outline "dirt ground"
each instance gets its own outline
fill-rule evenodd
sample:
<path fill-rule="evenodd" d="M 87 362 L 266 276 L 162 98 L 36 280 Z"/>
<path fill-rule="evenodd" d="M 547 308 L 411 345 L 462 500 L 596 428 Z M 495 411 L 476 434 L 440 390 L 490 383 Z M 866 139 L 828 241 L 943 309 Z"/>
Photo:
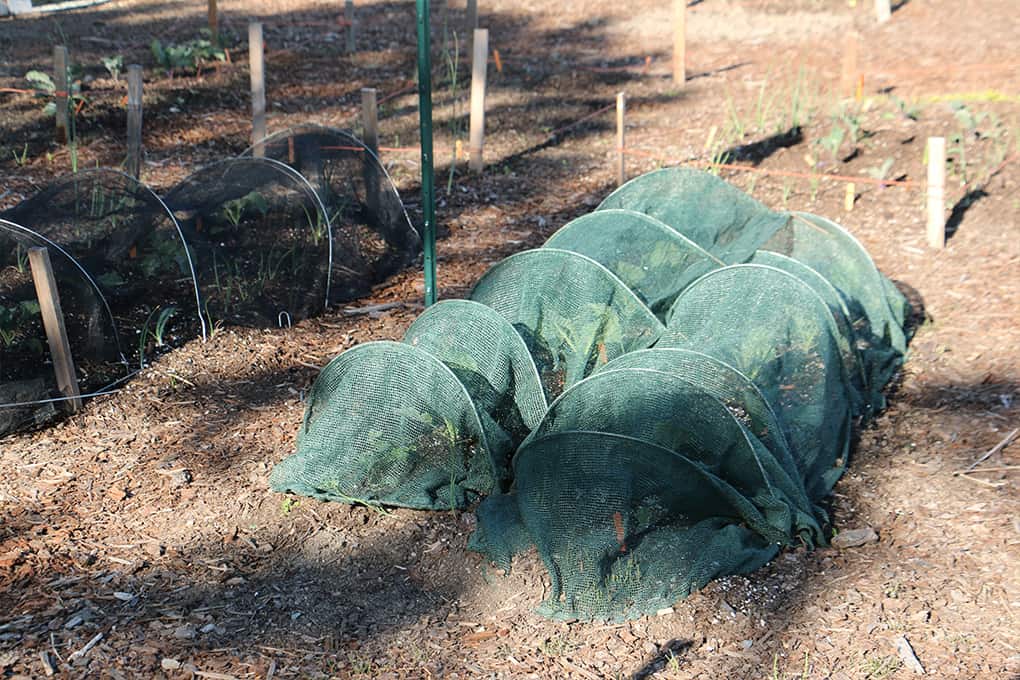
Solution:
<path fill-rule="evenodd" d="M 548 584 L 536 556 L 524 556 L 506 576 L 464 548 L 474 523 L 471 513 L 378 511 L 282 496 L 267 490 L 268 470 L 293 450 L 306 390 L 327 360 L 360 341 L 399 338 L 417 312 L 424 284 L 414 268 L 394 277 L 353 307 L 394 300 L 410 304 L 367 315 L 335 310 L 288 330 L 225 329 L 164 356 L 116 394 L 94 399 L 80 413 L 51 428 L 0 439 L 0 676 L 9 677 L 328 678 L 909 678 L 915 674 L 895 643 L 905 638 L 929 677 L 1020 678 L 1020 441 L 960 474 L 1020 424 L 1020 142 L 1020 65 L 1013 0 L 900 1 L 890 23 L 876 26 L 871 2 L 838 0 L 695 0 L 689 9 L 688 86 L 679 90 L 669 79 L 670 38 L 668 2 L 482 2 L 481 18 L 501 56 L 502 72 L 490 66 L 485 173 L 472 176 L 461 161 L 449 180 L 454 135 L 465 136 L 465 73 L 455 93 L 440 63 L 435 80 L 439 218 L 450 234 L 438 244 L 441 297 L 462 297 L 491 262 L 541 242 L 565 221 L 591 210 L 615 185 L 613 112 L 570 125 L 628 92 L 629 175 L 674 162 L 725 158 L 765 172 L 723 170 L 722 175 L 773 208 L 804 209 L 839 220 L 862 241 L 884 273 L 902 284 L 925 314 L 885 412 L 863 431 L 831 504 L 837 530 L 874 527 L 879 541 L 858 548 L 785 551 L 759 573 L 715 582 L 663 615 L 620 624 L 551 622 L 533 614 Z M 78 117 L 80 167 L 122 162 L 125 84 L 109 76 L 100 59 L 117 54 L 146 66 L 144 179 L 162 191 L 202 164 L 243 150 L 248 143 L 246 22 L 256 16 L 266 23 L 269 130 L 306 122 L 356 127 L 361 87 L 376 87 L 387 99 L 380 113 L 383 146 L 417 144 L 416 98 L 406 88 L 415 75 L 413 2 L 359 1 L 358 53 L 346 56 L 340 4 L 307 0 L 219 2 L 231 61 L 171 77 L 155 66 L 148 43 L 191 40 L 205 23 L 205 3 L 116 0 L 100 7 L 31 20 L 0 20 L 0 88 L 24 89 L 26 71 L 49 68 L 52 46 L 64 42 L 85 70 L 87 102 Z M 12 205 L 70 168 L 68 148 L 55 145 L 40 99 L 0 90 L 0 206 Z M 934 133 L 950 138 L 949 243 L 943 251 L 928 250 L 924 235 L 924 144 Z M 850 31 L 860 32 L 861 100 L 840 103 L 841 49 Z M 383 154 L 408 203 L 419 205 L 415 152 Z M 846 183 L 791 176 L 806 171 L 902 181 L 907 184 L 856 183 L 853 210 L 846 212 Z M 442 45 L 442 9 L 433 10 L 438 64 Z M 464 24 L 459 2 L 448 11 L 450 28 Z"/>

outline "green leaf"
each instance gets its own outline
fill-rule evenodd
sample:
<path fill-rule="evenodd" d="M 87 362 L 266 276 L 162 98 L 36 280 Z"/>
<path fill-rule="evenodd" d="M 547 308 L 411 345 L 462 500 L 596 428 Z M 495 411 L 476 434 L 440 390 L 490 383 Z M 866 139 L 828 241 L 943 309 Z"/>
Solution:
<path fill-rule="evenodd" d="M 56 91 L 56 87 L 50 75 L 44 72 L 36 70 L 32 70 L 25 74 L 26 80 L 30 83 L 33 88 L 41 92 L 52 94 Z"/>

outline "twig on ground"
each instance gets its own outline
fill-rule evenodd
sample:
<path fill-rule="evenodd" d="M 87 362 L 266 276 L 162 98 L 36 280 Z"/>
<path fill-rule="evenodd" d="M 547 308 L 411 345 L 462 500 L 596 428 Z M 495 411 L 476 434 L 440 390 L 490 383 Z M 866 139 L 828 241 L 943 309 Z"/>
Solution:
<path fill-rule="evenodd" d="M 1020 432 L 1020 428 L 1015 428 L 1001 441 L 985 453 L 964 470 L 953 473 L 956 475 L 974 470 L 978 465 L 993 455 L 1001 451 L 1009 445 L 1016 437 Z"/>

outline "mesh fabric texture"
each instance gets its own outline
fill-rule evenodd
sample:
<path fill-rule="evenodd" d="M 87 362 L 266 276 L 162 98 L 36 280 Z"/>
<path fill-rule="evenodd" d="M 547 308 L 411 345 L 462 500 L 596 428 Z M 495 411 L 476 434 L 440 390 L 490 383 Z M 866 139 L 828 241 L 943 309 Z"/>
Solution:
<path fill-rule="evenodd" d="M 429 353 L 400 342 L 373 342 L 359 345 L 337 357 L 324 368 L 308 396 L 305 417 L 298 437 L 297 451 L 274 468 L 269 481 L 273 489 L 329 500 L 391 505 L 425 509 L 461 509 L 496 488 L 496 465 L 477 411 L 468 393 L 450 369 Z"/>
<path fill-rule="evenodd" d="M 680 291 L 702 275 L 725 264 L 665 224 L 645 214 L 627 210 L 605 209 L 577 218 L 555 232 L 543 246 L 575 252 L 587 256 L 603 265 L 625 284 L 662 320 Z"/>
<path fill-rule="evenodd" d="M 599 366 L 627 352 L 648 347 L 657 339 L 664 328 L 652 313 L 622 281 L 597 262 L 577 253 L 550 248 L 519 252 L 492 267 L 476 285 L 470 299 L 490 307 L 506 318 L 523 338 L 539 372 L 547 399 L 552 400 L 565 389 L 593 372 Z"/>
<path fill-rule="evenodd" d="M 789 216 L 776 213 L 715 175 L 687 168 L 674 167 L 654 171 L 630 180 L 610 194 L 597 209 L 625 209 L 647 214 L 661 221 L 698 245 L 713 256 L 729 264 L 744 262 L 764 243 L 790 220 Z"/>

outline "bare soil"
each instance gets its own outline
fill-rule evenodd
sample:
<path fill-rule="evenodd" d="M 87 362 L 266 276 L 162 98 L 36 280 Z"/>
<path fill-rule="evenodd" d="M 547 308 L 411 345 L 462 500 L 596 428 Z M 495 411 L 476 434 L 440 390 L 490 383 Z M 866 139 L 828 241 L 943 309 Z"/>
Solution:
<path fill-rule="evenodd" d="M 615 185 L 612 112 L 570 125 L 627 92 L 631 175 L 674 161 L 705 160 L 728 148 L 732 160 L 764 172 L 724 170 L 722 175 L 773 208 L 803 209 L 839 220 L 859 238 L 885 273 L 900 282 L 926 314 L 883 414 L 863 432 L 832 501 L 836 529 L 875 528 L 879 541 L 855 548 L 787 551 L 752 576 L 719 580 L 662 615 L 621 624 L 556 623 L 534 615 L 548 580 L 535 555 L 526 556 L 505 576 L 464 548 L 474 520 L 470 513 L 389 512 L 283 497 L 266 488 L 269 469 L 293 450 L 306 390 L 327 360 L 360 341 L 399 338 L 417 312 L 424 284 L 414 268 L 393 277 L 353 307 L 386 302 L 408 303 L 370 314 L 330 313 L 283 331 L 228 328 L 165 355 L 117 393 L 90 401 L 83 411 L 48 429 L 0 439 L 0 675 L 42 678 L 51 664 L 60 677 L 345 678 L 907 678 L 915 675 L 895 644 L 903 637 L 930 677 L 1020 678 L 1020 443 L 1011 444 L 967 474 L 960 473 L 1020 424 L 1020 163 L 1015 5 L 1012 1 L 900 2 L 889 24 L 875 25 L 871 2 L 836 0 L 702 0 L 689 7 L 688 86 L 680 90 L 669 81 L 670 35 L 664 2 L 495 2 L 481 9 L 504 70 L 490 68 L 485 173 L 470 176 L 460 161 L 446 191 L 454 134 L 466 129 L 465 67 L 456 95 L 437 57 L 436 116 L 440 220 L 449 233 L 439 246 L 441 297 L 462 297 L 490 263 L 542 240 L 571 218 L 591 210 Z M 358 53 L 346 56 L 337 3 L 222 0 L 221 25 L 232 45 L 229 62 L 170 77 L 153 63 L 149 41 L 182 42 L 197 37 L 205 21 L 204 3 L 116 0 L 100 7 L 46 18 L 0 21 L 0 88 L 24 89 L 27 70 L 50 68 L 52 45 L 65 41 L 88 77 L 79 121 L 79 166 L 118 165 L 123 158 L 125 84 L 106 73 L 99 60 L 116 53 L 146 66 L 144 180 L 164 191 L 202 164 L 237 153 L 248 145 L 246 22 L 265 21 L 270 130 L 307 122 L 356 127 L 361 86 L 392 94 L 380 111 L 383 146 L 416 145 L 413 5 L 380 0 L 359 3 Z M 12 205 L 70 168 L 68 149 L 52 142 L 52 122 L 31 95 L 3 92 L 0 101 L 0 205 Z M 943 251 L 928 250 L 924 237 L 924 143 L 934 134 L 950 137 L 950 240 Z M 862 101 L 839 104 L 840 54 L 847 31 L 861 32 Z M 417 204 L 418 157 L 413 150 L 383 154 L 408 203 Z M 790 176 L 812 172 L 906 181 L 896 186 L 858 181 L 849 213 L 844 182 Z M 442 10 L 434 9 L 436 54 L 442 46 Z M 463 25 L 463 6 L 449 9 L 450 27 Z"/>

